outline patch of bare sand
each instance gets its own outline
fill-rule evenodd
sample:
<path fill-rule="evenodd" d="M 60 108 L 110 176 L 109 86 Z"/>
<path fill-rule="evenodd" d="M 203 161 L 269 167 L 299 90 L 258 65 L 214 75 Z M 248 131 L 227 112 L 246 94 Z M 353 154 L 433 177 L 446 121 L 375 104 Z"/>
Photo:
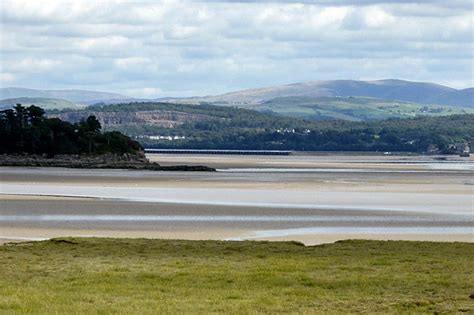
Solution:
<path fill-rule="evenodd" d="M 382 240 L 386 241 L 390 240 L 417 241 L 444 242 L 465 242 L 474 243 L 474 234 L 320 234 L 314 235 L 308 234 L 306 235 L 296 235 L 280 237 L 251 238 L 254 240 L 285 241 L 297 241 L 307 245 L 314 245 L 326 243 L 332 243 L 337 241 L 350 239 L 371 240 Z"/>
<path fill-rule="evenodd" d="M 121 238 L 142 238 L 165 239 L 207 240 L 221 240 L 231 238 L 235 238 L 252 232 L 248 230 L 234 230 L 214 229 L 198 230 L 194 231 L 190 230 L 172 231 L 148 231 L 126 230 L 92 230 L 70 229 L 46 228 L 28 228 L 6 227 L 2 227 L 0 234 L 0 244 L 4 243 L 20 241 L 40 240 L 61 237 L 98 237 Z"/>
<path fill-rule="evenodd" d="M 51 229 L 29 228 L 2 228 L 2 235 L 0 235 L 0 244 L 13 242 L 32 241 L 61 237 L 98 237 L 121 238 L 139 238 L 162 239 L 206 240 L 246 239 L 252 232 L 247 230 L 233 230 L 211 229 L 204 231 L 133 231 L 89 230 Z M 306 235 L 298 235 L 275 237 L 249 238 L 252 240 L 259 241 L 263 240 L 274 241 L 297 241 L 309 246 L 318 244 L 331 243 L 342 240 L 352 239 L 377 240 L 431 241 L 432 242 L 474 242 L 474 234 L 320 234 L 314 235 L 308 234 Z M 7 238 L 3 234 L 9 235 Z"/>

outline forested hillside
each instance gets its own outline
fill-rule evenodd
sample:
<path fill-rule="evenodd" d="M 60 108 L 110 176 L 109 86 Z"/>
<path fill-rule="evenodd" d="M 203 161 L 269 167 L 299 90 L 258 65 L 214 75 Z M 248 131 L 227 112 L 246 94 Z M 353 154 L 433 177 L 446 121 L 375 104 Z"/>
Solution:
<path fill-rule="evenodd" d="M 339 120 L 317 122 L 263 113 L 245 109 L 207 105 L 189 105 L 158 103 L 132 103 L 104 106 L 94 106 L 82 111 L 54 111 L 49 114 L 64 119 L 68 118 L 77 121 L 91 115 L 103 118 L 106 130 L 118 130 L 134 137 L 145 147 L 168 148 L 258 149 L 272 149 L 318 151 L 395 151 L 418 152 L 434 151 L 449 152 L 454 144 L 471 142 L 474 136 L 474 114 L 469 114 L 434 117 L 420 117 L 409 119 L 393 119 L 370 122 L 354 122 Z M 144 123 L 137 124 L 133 120 L 127 121 L 121 114 L 122 120 L 112 120 L 107 117 L 117 117 L 118 113 L 130 113 L 133 118 L 139 113 Z M 180 121 L 170 125 L 164 124 L 160 116 L 169 119 L 180 116 Z M 204 119 L 193 119 L 189 117 L 204 117 Z"/>

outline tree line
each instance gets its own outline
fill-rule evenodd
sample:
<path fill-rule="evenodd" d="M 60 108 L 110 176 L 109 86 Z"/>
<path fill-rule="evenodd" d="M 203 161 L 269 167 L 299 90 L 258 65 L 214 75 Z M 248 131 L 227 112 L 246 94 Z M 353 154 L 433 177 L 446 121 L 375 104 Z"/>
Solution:
<path fill-rule="evenodd" d="M 53 156 L 57 154 L 92 154 L 115 153 L 136 153 L 142 150 L 141 145 L 118 131 L 105 132 L 101 132 L 101 125 L 94 115 L 86 118 L 78 123 L 71 123 L 55 118 L 47 118 L 43 109 L 34 105 L 27 107 L 18 104 L 12 109 L 7 109 L 0 112 L 0 153 L 10 153 L 20 154 L 24 153 L 33 154 L 46 154 L 49 156 Z"/>

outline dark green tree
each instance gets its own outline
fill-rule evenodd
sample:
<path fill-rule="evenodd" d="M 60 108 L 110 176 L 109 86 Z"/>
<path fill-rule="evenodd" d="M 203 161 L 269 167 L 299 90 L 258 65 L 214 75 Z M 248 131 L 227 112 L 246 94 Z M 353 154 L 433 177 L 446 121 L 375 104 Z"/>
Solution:
<path fill-rule="evenodd" d="M 121 153 L 136 153 L 142 150 L 142 147 L 136 142 L 119 132 L 101 134 L 101 125 L 95 116 L 91 116 L 77 124 L 73 124 L 61 120 L 57 118 L 45 118 L 45 111 L 41 108 L 33 105 L 25 108 L 18 103 L 14 108 L 0 111 L 0 153 L 45 153 L 51 156 L 57 154 L 108 153 L 106 152 Z"/>

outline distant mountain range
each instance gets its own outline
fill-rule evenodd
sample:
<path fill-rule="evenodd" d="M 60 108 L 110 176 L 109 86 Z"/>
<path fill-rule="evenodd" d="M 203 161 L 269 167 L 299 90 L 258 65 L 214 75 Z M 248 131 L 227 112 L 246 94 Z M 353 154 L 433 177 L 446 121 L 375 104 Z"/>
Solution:
<path fill-rule="evenodd" d="M 346 80 L 318 81 L 238 91 L 219 95 L 201 97 L 179 98 L 167 98 L 153 99 L 152 101 L 189 104 L 199 104 L 206 103 L 215 105 L 234 106 L 275 113 L 289 116 L 320 120 L 331 119 L 362 120 L 383 119 L 393 117 L 410 117 L 427 114 L 438 114 L 443 115 L 467 112 L 472 112 L 474 108 L 474 87 L 460 90 L 432 83 L 414 82 L 389 79 L 391 80 L 364 81 Z M 34 104 L 50 109 L 57 108 L 75 108 L 97 103 L 107 104 L 137 102 L 150 100 L 135 98 L 120 94 L 104 92 L 80 90 L 40 90 L 21 88 L 9 87 L 0 89 L 0 107 L 7 107 L 16 103 L 29 104 Z"/>
<path fill-rule="evenodd" d="M 45 90 L 11 87 L 7 87 L 5 88 L 0 88 L 0 99 L 23 98 L 21 97 L 36 98 L 61 99 L 76 103 L 87 104 L 93 104 L 107 100 L 120 102 L 126 100 L 132 99 L 131 97 L 116 93 L 82 90 Z"/>
<path fill-rule="evenodd" d="M 389 79 L 391 80 L 364 81 L 346 80 L 318 81 L 263 88 L 244 90 L 215 96 L 197 97 L 187 99 L 182 101 L 193 102 L 201 102 L 235 104 L 258 104 L 266 102 L 276 98 L 287 97 L 301 97 L 310 98 L 333 97 L 365 97 L 396 101 L 413 102 L 423 104 L 431 104 L 470 107 L 474 107 L 474 88 L 471 88 L 459 90 L 445 86 L 430 83 L 414 82 Z"/>
<path fill-rule="evenodd" d="M 35 97 L 19 97 L 15 98 L 9 98 L 0 100 L 0 108 L 6 108 L 16 104 L 21 104 L 25 106 L 36 105 L 48 109 L 62 109 L 66 108 L 71 109 L 79 109 L 85 107 L 86 105 L 69 101 L 64 99 L 45 98 Z"/>

